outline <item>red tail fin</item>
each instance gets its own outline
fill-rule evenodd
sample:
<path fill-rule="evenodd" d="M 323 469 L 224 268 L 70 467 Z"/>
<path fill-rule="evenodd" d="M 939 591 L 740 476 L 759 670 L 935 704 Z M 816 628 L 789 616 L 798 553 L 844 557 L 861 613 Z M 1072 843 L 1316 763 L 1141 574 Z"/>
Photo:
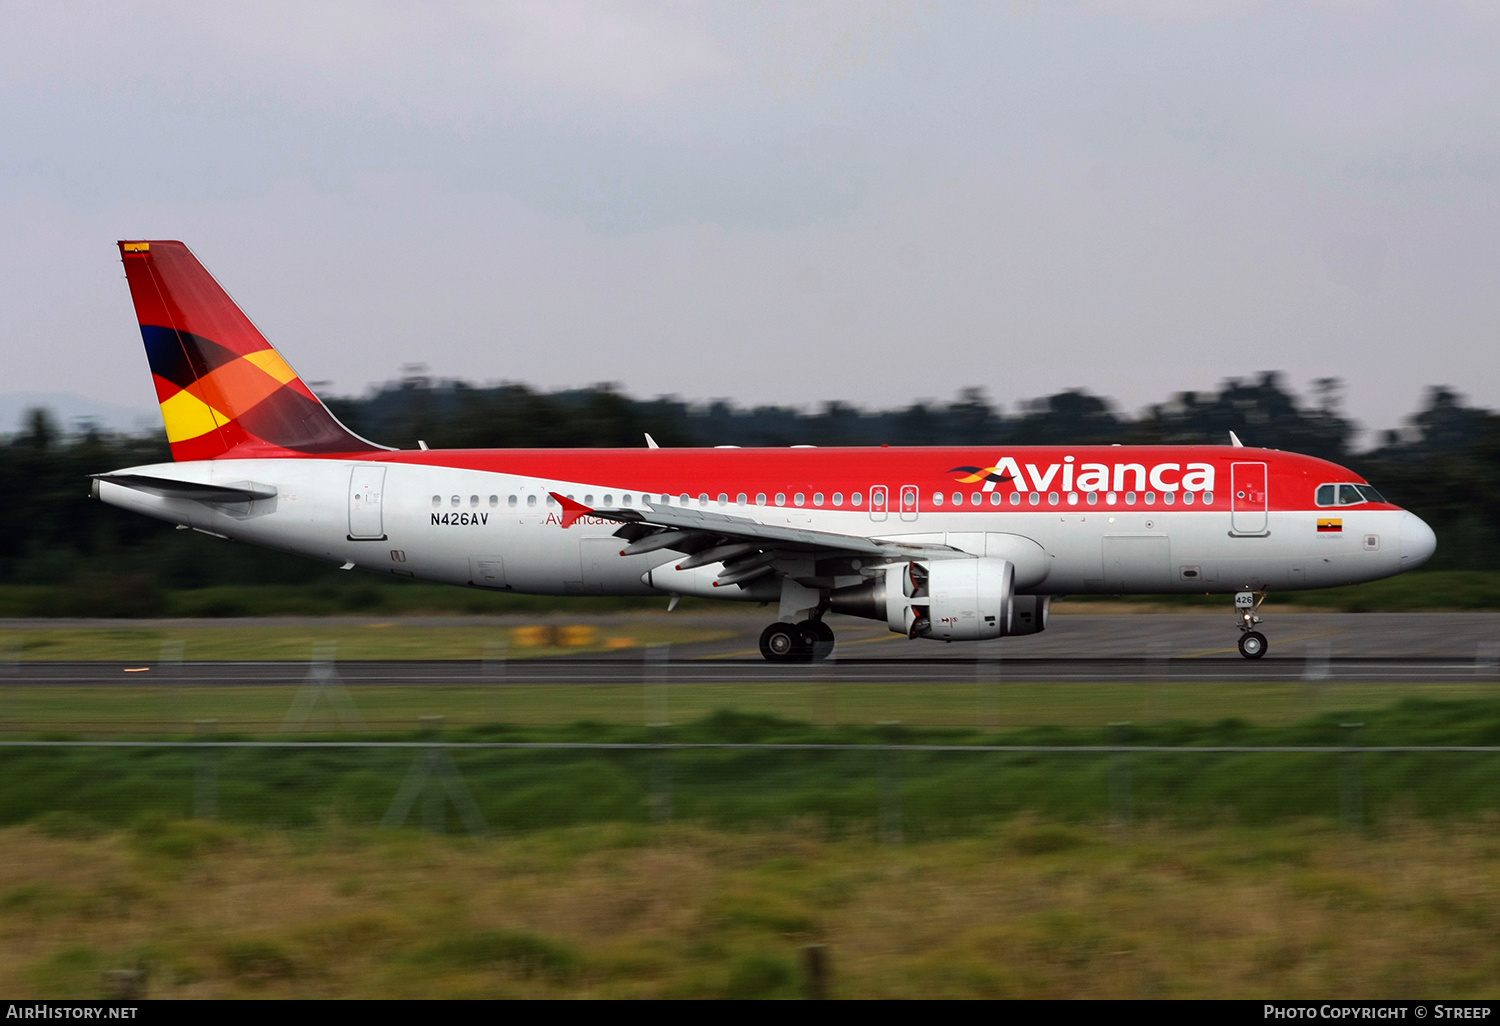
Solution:
<path fill-rule="evenodd" d="M 351 433 L 326 409 L 183 243 L 174 241 L 127 241 L 119 244 L 173 455 L 177 461 L 232 457 L 358 453 L 384 449 Z"/>

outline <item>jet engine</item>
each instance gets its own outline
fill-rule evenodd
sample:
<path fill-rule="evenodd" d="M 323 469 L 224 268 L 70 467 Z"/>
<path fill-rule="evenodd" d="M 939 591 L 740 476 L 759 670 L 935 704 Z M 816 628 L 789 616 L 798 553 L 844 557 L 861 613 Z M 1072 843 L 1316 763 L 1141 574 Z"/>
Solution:
<path fill-rule="evenodd" d="M 923 637 L 952 641 L 994 639 L 1011 633 L 1015 605 L 1013 564 L 1005 559 L 976 558 L 932 561 L 914 561 L 885 568 L 883 575 L 856 587 L 836 590 L 831 595 L 832 610 L 847 614 L 885 620 L 892 631 L 914 638 Z"/>

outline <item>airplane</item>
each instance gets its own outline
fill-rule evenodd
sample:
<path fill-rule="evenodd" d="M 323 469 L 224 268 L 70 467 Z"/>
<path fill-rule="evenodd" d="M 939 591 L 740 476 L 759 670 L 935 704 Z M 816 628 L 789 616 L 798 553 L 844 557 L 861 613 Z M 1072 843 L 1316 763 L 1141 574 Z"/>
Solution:
<path fill-rule="evenodd" d="M 1195 593 L 1234 594 L 1241 655 L 1255 660 L 1269 649 L 1257 611 L 1268 593 L 1339 586 L 1385 578 L 1420 566 L 1436 551 L 1435 534 L 1419 517 L 1387 501 L 1360 475 L 1327 461 L 1294 453 L 1232 445 L 679 448 L 585 449 L 397 450 L 360 438 L 339 422 L 181 241 L 118 242 L 174 461 L 94 475 L 92 495 L 106 503 L 221 538 L 256 544 L 383 575 L 516 593 L 633 596 L 692 596 L 776 605 L 777 617 L 760 635 L 759 650 L 769 662 L 807 662 L 829 658 L 836 643 L 829 612 L 879 621 L 910 639 L 971 641 L 1031 635 L 1045 630 L 1054 596 Z"/>

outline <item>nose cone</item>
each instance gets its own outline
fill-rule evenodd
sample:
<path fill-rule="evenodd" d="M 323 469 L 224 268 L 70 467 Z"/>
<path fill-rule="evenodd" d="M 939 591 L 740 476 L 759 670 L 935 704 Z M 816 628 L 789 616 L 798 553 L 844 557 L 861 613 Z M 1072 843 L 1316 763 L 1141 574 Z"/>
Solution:
<path fill-rule="evenodd" d="M 1400 530 L 1401 569 L 1408 570 L 1416 567 L 1426 562 L 1435 553 L 1436 539 L 1434 532 L 1423 520 L 1411 513 L 1406 513 L 1402 518 Z"/>

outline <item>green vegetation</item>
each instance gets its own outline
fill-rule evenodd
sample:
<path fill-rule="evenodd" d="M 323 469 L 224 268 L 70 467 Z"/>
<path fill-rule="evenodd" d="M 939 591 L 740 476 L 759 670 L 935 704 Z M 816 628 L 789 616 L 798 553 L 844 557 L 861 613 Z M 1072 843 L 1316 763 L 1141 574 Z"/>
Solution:
<path fill-rule="evenodd" d="M 1456 752 L 1347 755 L 1320 753 L 1054 753 L 724 749 L 639 750 L 451 748 L 450 755 L 492 828 L 507 831 L 651 820 L 665 798 L 677 818 L 729 828 L 774 826 L 809 816 L 837 831 L 860 830 L 879 816 L 883 787 L 898 786 L 908 837 L 963 835 L 1026 812 L 1057 821 L 1088 822 L 1120 813 L 1123 800 L 1134 814 L 1186 822 L 1213 820 L 1260 823 L 1339 815 L 1348 773 L 1359 773 L 1363 807 L 1374 822 L 1396 815 L 1451 819 L 1500 814 L 1500 755 Z M 219 814 L 231 822 L 307 826 L 331 817 L 343 823 L 374 824 L 384 815 L 415 757 L 412 749 L 214 749 L 0 748 L 0 823 L 21 823 L 60 813 L 113 826 L 190 813 L 205 759 L 217 776 Z M 1286 725 L 1254 725 L 1234 718 L 1206 724 L 1178 721 L 1127 727 L 1035 727 L 1006 731 L 851 725 L 821 726 L 763 715 L 722 712 L 666 729 L 581 722 L 563 726 L 477 726 L 448 730 L 446 740 L 615 743 L 944 744 L 1239 746 L 1294 745 L 1500 745 L 1500 700 L 1490 697 L 1463 701 L 1408 699 L 1387 707 L 1327 713 Z M 372 731 L 358 735 L 366 739 L 417 739 L 428 735 Z M 1365 725 L 1357 734 L 1342 726 L 1355 716 Z"/>

